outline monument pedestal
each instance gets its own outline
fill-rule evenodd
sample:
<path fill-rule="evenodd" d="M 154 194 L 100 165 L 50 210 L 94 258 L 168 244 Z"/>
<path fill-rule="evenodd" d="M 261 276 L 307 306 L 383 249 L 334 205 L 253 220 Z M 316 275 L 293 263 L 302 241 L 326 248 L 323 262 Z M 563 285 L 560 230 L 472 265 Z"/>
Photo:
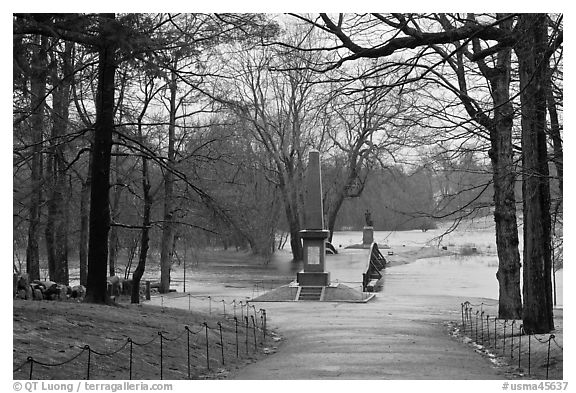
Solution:
<path fill-rule="evenodd" d="M 304 262 L 304 271 L 297 273 L 297 281 L 300 286 L 328 286 L 330 282 L 330 277 L 329 272 L 325 272 L 325 244 L 326 240 L 329 236 L 329 230 L 316 229 L 318 230 L 303 230 L 299 232 L 303 242 Z"/>
<path fill-rule="evenodd" d="M 371 245 L 374 241 L 374 234 L 373 236 L 374 228 L 371 226 L 366 226 L 364 227 L 363 228 L 363 245 Z"/>
<path fill-rule="evenodd" d="M 330 276 L 329 272 L 307 272 L 303 271 L 297 273 L 297 281 L 299 286 L 311 286 L 320 287 L 320 286 L 324 287 L 330 285 Z"/>

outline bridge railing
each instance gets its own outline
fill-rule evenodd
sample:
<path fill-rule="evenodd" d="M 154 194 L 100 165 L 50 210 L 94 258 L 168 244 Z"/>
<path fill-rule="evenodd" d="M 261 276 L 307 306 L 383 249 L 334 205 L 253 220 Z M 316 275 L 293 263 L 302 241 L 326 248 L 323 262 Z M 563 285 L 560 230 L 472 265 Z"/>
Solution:
<path fill-rule="evenodd" d="M 372 292 L 377 283 L 382 277 L 381 271 L 386 267 L 387 262 L 386 260 L 380 251 L 376 242 L 374 242 L 371 244 L 369 256 L 365 270 L 363 274 L 363 292 Z"/>

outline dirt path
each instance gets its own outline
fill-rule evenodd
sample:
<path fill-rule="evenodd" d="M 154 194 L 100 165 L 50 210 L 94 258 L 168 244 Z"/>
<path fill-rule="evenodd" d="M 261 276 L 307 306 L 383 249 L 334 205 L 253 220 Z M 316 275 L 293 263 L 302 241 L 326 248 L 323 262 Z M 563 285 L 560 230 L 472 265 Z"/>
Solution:
<path fill-rule="evenodd" d="M 410 379 L 502 379 L 509 378 L 502 369 L 493 366 L 491 362 L 451 336 L 446 321 L 451 320 L 458 321 L 460 317 L 460 301 L 470 300 L 444 296 L 409 295 L 410 277 L 403 277 L 402 282 L 388 283 L 389 287 L 370 302 L 365 304 L 312 302 L 256 303 L 257 308 L 265 308 L 269 316 L 268 324 L 284 337 L 278 351 L 264 360 L 243 368 L 234 378 L 241 379 Z M 333 280 L 338 279 L 352 286 L 362 268 L 364 257 L 357 251 L 349 254 L 345 253 L 330 258 L 329 267 Z"/>
<path fill-rule="evenodd" d="M 446 315 L 442 309 L 450 303 L 450 299 L 411 297 L 403 297 L 379 298 L 367 304 L 315 303 L 262 303 L 257 306 L 265 306 L 270 317 L 270 325 L 276 327 L 285 339 L 278 351 L 263 361 L 248 366 L 236 377 L 240 379 L 464 379 L 497 379 L 507 377 L 487 360 L 450 336 L 442 316 Z"/>

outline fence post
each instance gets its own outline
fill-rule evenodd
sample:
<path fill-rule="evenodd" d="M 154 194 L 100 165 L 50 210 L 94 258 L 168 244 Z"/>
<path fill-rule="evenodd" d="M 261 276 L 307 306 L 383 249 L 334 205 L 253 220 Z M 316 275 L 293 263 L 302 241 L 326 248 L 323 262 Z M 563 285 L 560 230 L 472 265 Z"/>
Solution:
<path fill-rule="evenodd" d="M 146 287 L 145 292 L 145 299 L 147 300 L 151 300 L 151 294 L 150 281 L 147 280 L 145 283 Z"/>
<path fill-rule="evenodd" d="M 483 320 L 484 320 L 483 316 L 485 312 L 483 310 L 480 315 L 481 331 L 481 337 L 482 345 L 484 345 L 484 333 Z"/>
<path fill-rule="evenodd" d="M 161 331 L 159 331 L 158 334 L 160 338 L 160 380 L 163 380 L 163 336 Z"/>
<path fill-rule="evenodd" d="M 248 318 L 249 317 L 245 316 L 245 336 L 246 354 L 248 354 L 248 335 L 249 335 L 248 331 L 249 325 Z"/>
<path fill-rule="evenodd" d="M 185 326 L 185 329 L 187 333 L 187 367 L 188 379 L 191 379 L 191 374 L 190 355 L 190 331 L 188 326 Z"/>
<path fill-rule="evenodd" d="M 208 370 L 210 370 L 209 350 L 209 343 L 208 330 L 208 326 L 206 322 L 202 323 L 205 327 L 206 346 L 207 367 Z"/>
<path fill-rule="evenodd" d="M 550 358 L 550 354 L 551 340 L 555 338 L 555 335 L 551 334 L 548 340 L 547 358 L 546 371 L 546 379 L 549 379 L 549 370 Z"/>
<path fill-rule="evenodd" d="M 519 335 L 518 360 L 518 368 L 520 372 L 521 366 L 521 340 L 523 333 L 523 324 L 520 324 L 519 329 Z"/>
<path fill-rule="evenodd" d="M 251 316 L 251 318 L 253 326 L 253 334 L 254 338 L 255 352 L 257 352 L 257 344 L 256 331 L 256 327 L 255 320 L 254 316 Z"/>
<path fill-rule="evenodd" d="M 239 356 L 239 348 L 238 331 L 238 320 L 236 316 L 234 317 L 235 325 L 235 331 L 236 345 L 236 349 L 237 359 Z"/>
<path fill-rule="evenodd" d="M 490 339 L 489 322 L 489 315 L 486 315 L 486 319 L 487 335 L 488 346 L 490 346 Z"/>
<path fill-rule="evenodd" d="M 130 337 L 127 339 L 130 345 L 129 364 L 129 380 L 132 380 L 132 375 L 133 357 L 133 343 L 131 338 Z"/>
<path fill-rule="evenodd" d="M 233 303 L 233 313 L 235 319 L 236 317 L 236 301 L 234 298 Z"/>
<path fill-rule="evenodd" d="M 262 334 L 262 339 L 261 344 L 265 345 L 266 338 L 265 336 L 264 321 L 264 317 L 262 314 L 260 317 L 261 322 Z"/>
<path fill-rule="evenodd" d="M 208 296 L 209 302 L 209 315 L 211 315 L 211 296 Z"/>
<path fill-rule="evenodd" d="M 479 311 L 477 310 L 475 314 L 475 341 L 477 344 L 478 340 L 478 322 L 478 317 Z"/>
<path fill-rule="evenodd" d="M 33 371 L 33 367 L 34 361 L 32 356 L 28 356 L 27 359 L 27 360 L 30 364 L 30 366 L 29 379 L 32 380 Z"/>
<path fill-rule="evenodd" d="M 222 326 L 220 322 L 217 323 L 217 324 L 219 328 L 220 337 L 221 351 L 222 365 L 226 364 L 225 363 L 224 356 L 224 346 L 223 341 Z"/>
<path fill-rule="evenodd" d="M 464 310 L 464 303 L 461 303 L 461 317 L 462 323 L 461 330 L 464 331 L 465 327 Z"/>
<path fill-rule="evenodd" d="M 226 316 L 226 310 L 225 305 L 225 301 L 223 298 L 222 302 L 223 306 L 223 313 L 225 319 Z"/>
<path fill-rule="evenodd" d="M 504 320 L 503 329 L 503 336 L 504 334 L 503 341 L 503 355 L 505 355 L 505 351 L 506 337 L 506 325 L 508 321 L 507 319 Z"/>
<path fill-rule="evenodd" d="M 529 346 L 528 353 L 528 374 L 531 375 L 531 336 L 532 335 L 528 334 L 528 348 Z"/>
<path fill-rule="evenodd" d="M 511 348 L 510 353 L 511 359 L 513 359 L 514 341 L 514 326 L 516 322 L 516 320 L 513 320 L 511 326 Z"/>
<path fill-rule="evenodd" d="M 87 375 L 86 379 L 89 380 L 90 380 L 90 373 L 91 355 L 91 350 L 89 345 L 85 345 L 84 348 L 86 350 L 88 350 L 88 354 L 87 369 Z"/>
<path fill-rule="evenodd" d="M 263 324 L 264 336 L 264 340 L 266 343 L 266 339 L 267 321 L 267 317 L 266 310 L 264 309 L 262 309 L 263 313 Z"/>
<path fill-rule="evenodd" d="M 465 302 L 463 303 L 464 309 L 463 308 L 464 316 L 464 324 L 463 333 L 466 334 L 467 321 L 468 317 L 468 309 L 467 302 Z"/>
<path fill-rule="evenodd" d="M 494 348 L 496 351 L 497 347 L 497 319 L 495 316 L 494 323 Z"/>

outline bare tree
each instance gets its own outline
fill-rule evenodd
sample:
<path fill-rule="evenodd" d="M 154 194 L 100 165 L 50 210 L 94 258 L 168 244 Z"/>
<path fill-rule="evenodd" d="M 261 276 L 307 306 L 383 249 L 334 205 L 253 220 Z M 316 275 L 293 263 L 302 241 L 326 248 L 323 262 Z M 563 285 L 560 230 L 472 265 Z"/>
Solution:
<path fill-rule="evenodd" d="M 151 182 L 149 172 L 149 159 L 146 154 L 142 154 L 141 161 L 141 176 L 143 201 L 140 243 L 140 247 L 137 266 L 133 274 L 131 299 L 131 303 L 140 303 L 140 283 L 146 267 L 147 256 L 149 248 L 150 230 L 152 221 L 151 216 L 152 206 L 154 195 L 160 187 L 160 184 L 155 191 L 151 189 Z M 142 88 L 143 98 L 142 108 L 137 118 L 137 137 L 140 144 L 144 146 L 146 145 L 145 137 L 143 131 L 143 121 L 152 99 L 159 91 L 154 82 L 156 75 L 152 74 L 145 78 Z"/>
<path fill-rule="evenodd" d="M 299 232 L 303 221 L 303 199 L 302 189 L 305 152 L 315 143 L 312 126 L 313 115 L 316 111 L 314 101 L 314 73 L 305 67 L 309 59 L 291 52 L 266 48 L 258 48 L 241 53 L 231 65 L 237 68 L 230 71 L 236 76 L 234 82 L 226 81 L 226 87 L 222 94 L 232 111 L 241 119 L 246 132 L 257 142 L 273 164 L 273 169 L 276 174 L 274 181 L 281 191 L 285 214 L 289 229 L 292 254 L 295 261 L 302 260 L 303 253 Z M 289 38 L 302 46 L 308 38 L 303 32 L 297 32 Z M 286 69 L 273 71 L 280 64 Z"/>
<path fill-rule="evenodd" d="M 390 85 L 382 75 L 371 78 L 364 78 L 349 74 L 344 80 L 344 86 L 339 86 L 338 81 L 330 85 L 331 94 L 328 94 L 326 108 L 323 115 L 326 119 L 325 131 L 328 141 L 333 145 L 337 159 L 341 154 L 343 162 L 334 165 L 339 171 L 336 176 L 331 176 L 333 183 L 325 188 L 324 203 L 331 240 L 339 210 L 345 198 L 353 198 L 361 195 L 371 168 L 379 165 L 385 166 L 385 156 L 394 159 L 395 152 L 400 146 L 397 142 L 401 141 L 400 135 L 405 131 L 406 125 L 403 119 L 408 117 L 409 107 L 414 104 L 400 95 L 404 95 L 393 87 L 373 87 Z M 369 72 L 373 62 L 360 66 L 367 69 L 362 73 Z"/>

